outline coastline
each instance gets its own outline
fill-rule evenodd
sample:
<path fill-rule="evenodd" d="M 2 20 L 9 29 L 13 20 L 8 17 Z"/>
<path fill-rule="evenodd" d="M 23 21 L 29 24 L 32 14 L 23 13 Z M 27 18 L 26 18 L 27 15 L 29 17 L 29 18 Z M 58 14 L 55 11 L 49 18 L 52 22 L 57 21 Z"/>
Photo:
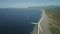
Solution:
<path fill-rule="evenodd" d="M 35 25 L 31 33 L 32 34 L 38 34 L 38 25 L 35 24 Z M 39 19 L 38 23 L 39 23 L 42 18 L 41 19 Z M 42 15 L 40 16 L 42 17 Z"/>
<path fill-rule="evenodd" d="M 42 33 L 41 30 L 39 30 L 40 32 L 39 33 L 42 34 L 49 34 L 47 33 L 51 34 L 51 33 L 48 28 L 48 22 L 45 22 L 49 20 L 48 19 L 46 15 L 44 13 L 43 17 L 44 17 L 40 24 L 43 31 Z M 30 33 L 33 34 L 38 34 L 38 30 L 38 25 L 34 25 L 36 26 L 34 27 L 32 32 Z M 44 11 L 45 13 L 45 10 L 42 10 L 42 13 Z M 38 24 L 40 22 L 39 20 Z M 41 19 L 40 18 L 40 20 L 41 20 Z"/>

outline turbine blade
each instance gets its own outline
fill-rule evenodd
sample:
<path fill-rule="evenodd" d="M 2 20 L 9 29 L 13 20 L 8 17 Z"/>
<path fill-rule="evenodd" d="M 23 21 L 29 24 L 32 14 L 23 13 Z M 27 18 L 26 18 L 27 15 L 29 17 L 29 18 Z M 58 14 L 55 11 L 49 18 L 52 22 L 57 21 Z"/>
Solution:
<path fill-rule="evenodd" d="M 38 26 L 41 31 L 42 32 L 43 32 L 42 28 L 39 24 Z"/>
<path fill-rule="evenodd" d="M 39 23 L 30 22 L 33 24 L 37 24 Z"/>

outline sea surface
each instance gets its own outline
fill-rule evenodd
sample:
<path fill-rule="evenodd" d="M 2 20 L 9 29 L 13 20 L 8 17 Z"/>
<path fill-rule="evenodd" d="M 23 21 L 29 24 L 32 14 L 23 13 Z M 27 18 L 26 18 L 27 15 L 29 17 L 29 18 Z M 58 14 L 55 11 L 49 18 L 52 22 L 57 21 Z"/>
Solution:
<path fill-rule="evenodd" d="M 40 19 L 41 15 L 41 11 L 37 9 L 33 9 L 25 8 L 0 8 L 0 34 L 30 34 L 32 31 L 34 27 L 34 25 L 30 22 L 36 22 L 37 23 Z"/>

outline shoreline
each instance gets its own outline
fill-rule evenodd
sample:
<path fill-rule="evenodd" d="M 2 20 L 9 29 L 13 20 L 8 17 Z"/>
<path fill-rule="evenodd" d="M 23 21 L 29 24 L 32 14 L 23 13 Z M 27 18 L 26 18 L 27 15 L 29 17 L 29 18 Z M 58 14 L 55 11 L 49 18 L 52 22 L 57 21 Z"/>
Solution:
<path fill-rule="evenodd" d="M 51 33 L 50 34 L 52 33 L 48 30 L 48 23 L 45 22 L 49 20 L 48 19 L 44 12 L 46 11 L 42 10 L 43 12 L 42 16 L 43 14 L 43 19 L 42 17 L 38 23 L 41 25 L 41 28 L 39 31 L 40 31 L 39 33 L 42 34 L 46 34 Z M 32 32 L 30 33 L 33 34 L 38 34 L 38 30 L 38 25 L 35 25 Z M 42 29 L 43 32 L 41 32 L 41 30 Z M 42 20 L 41 21 L 41 19 L 42 19 Z M 47 33 L 47 32 L 48 32 L 49 33 Z"/>
<path fill-rule="evenodd" d="M 38 25 L 35 25 L 32 31 L 31 34 L 38 34 Z M 38 22 L 40 24 L 44 17 L 43 17 L 43 13 L 45 12 L 43 10 L 41 16 L 40 20 Z M 35 33 L 32 32 L 34 31 Z M 35 30 L 35 31 L 34 30 Z M 36 32 L 37 32 L 37 33 Z"/>

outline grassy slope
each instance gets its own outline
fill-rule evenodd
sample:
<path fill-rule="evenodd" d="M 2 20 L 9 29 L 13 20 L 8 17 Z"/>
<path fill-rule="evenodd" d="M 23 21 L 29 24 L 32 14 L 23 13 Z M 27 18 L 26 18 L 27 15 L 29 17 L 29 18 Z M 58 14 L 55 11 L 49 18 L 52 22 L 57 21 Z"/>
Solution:
<path fill-rule="evenodd" d="M 60 34 L 60 9 L 55 9 L 57 8 L 53 9 L 48 9 L 44 11 L 46 11 L 46 15 L 47 15 L 49 19 L 48 18 L 49 22 L 49 30 L 50 30 L 52 34 Z"/>

